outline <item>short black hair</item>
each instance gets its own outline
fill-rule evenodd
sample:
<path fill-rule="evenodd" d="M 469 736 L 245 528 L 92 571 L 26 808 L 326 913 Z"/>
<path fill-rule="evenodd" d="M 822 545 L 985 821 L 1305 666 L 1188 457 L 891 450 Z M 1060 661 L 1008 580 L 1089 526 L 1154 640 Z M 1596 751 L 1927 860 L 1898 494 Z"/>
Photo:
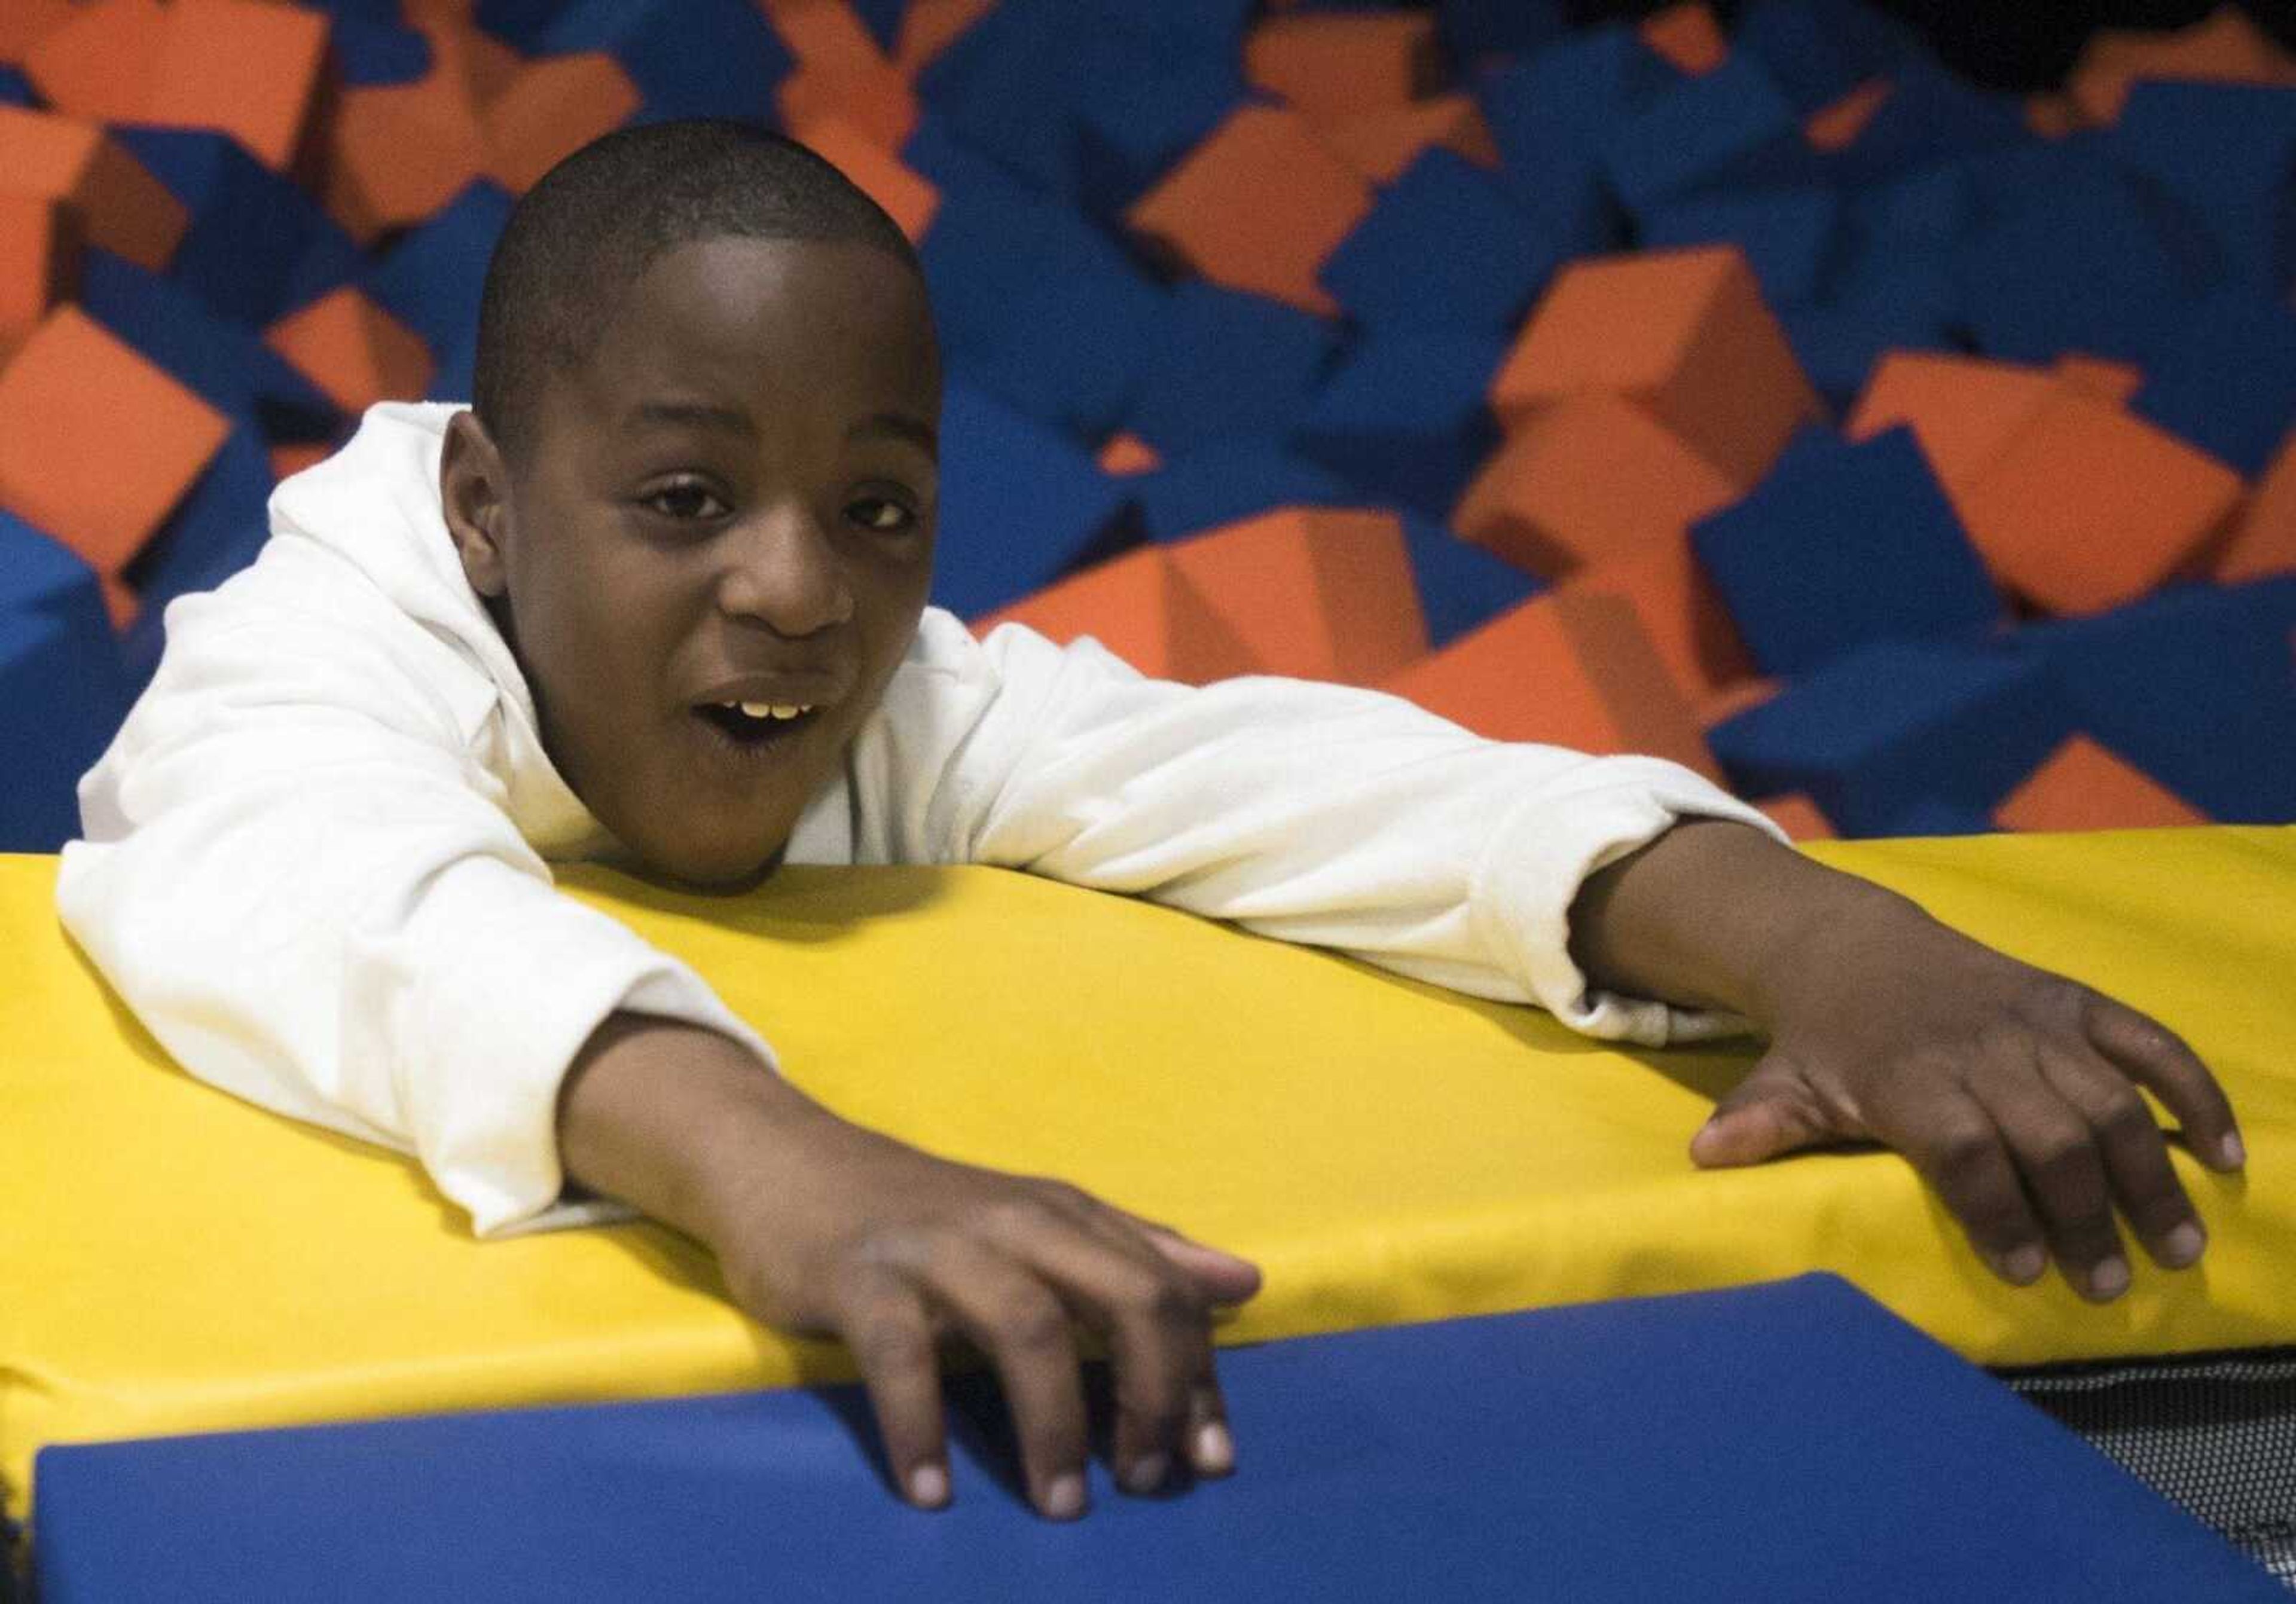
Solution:
<path fill-rule="evenodd" d="M 832 164 L 802 145 L 755 124 L 726 118 L 657 122 L 609 133 L 563 159 L 532 186 L 515 206 L 488 264 L 480 315 L 472 400 L 480 420 L 507 454 L 520 456 L 529 441 L 534 400 L 549 378 L 587 359 L 619 299 L 656 258 L 680 244 L 722 237 L 859 242 L 886 250 L 923 278 L 920 259 L 898 225 Z"/>

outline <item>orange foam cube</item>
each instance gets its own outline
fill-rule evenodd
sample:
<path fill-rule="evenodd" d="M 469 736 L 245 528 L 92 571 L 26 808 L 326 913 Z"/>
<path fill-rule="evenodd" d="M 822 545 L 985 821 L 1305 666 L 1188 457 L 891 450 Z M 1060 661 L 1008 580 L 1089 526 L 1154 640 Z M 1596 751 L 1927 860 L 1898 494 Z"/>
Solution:
<path fill-rule="evenodd" d="M 837 116 L 852 124 L 885 150 L 897 152 L 915 129 L 920 113 L 918 102 L 906 79 L 890 63 L 881 63 L 866 68 L 832 70 L 805 64 L 783 78 L 775 89 L 775 103 L 784 129 L 803 143 L 807 127 L 825 116 Z"/>
<path fill-rule="evenodd" d="M 2027 95 L 2022 103 L 2023 118 L 2028 129 L 2039 137 L 2052 141 L 2068 138 L 2082 126 L 2079 109 L 2070 96 L 2063 94 L 2035 94 Z"/>
<path fill-rule="evenodd" d="M 778 35 L 801 65 L 837 73 L 890 66 L 890 61 L 848 0 L 759 0 L 762 7 Z"/>
<path fill-rule="evenodd" d="M 1391 676 L 1380 687 L 1493 740 L 1548 743 L 1596 755 L 1636 753 L 1669 757 L 1717 779 L 1719 775 L 1691 708 L 1675 686 L 1627 604 L 1613 597 L 1555 592 L 1527 601 Z"/>
<path fill-rule="evenodd" d="M 972 624 L 974 634 L 983 636 L 1002 622 L 1019 622 L 1064 645 L 1087 634 L 1148 676 L 1200 684 L 1254 671 L 1250 654 L 1179 574 L 1164 547 L 1150 545 L 1135 549 L 1064 580 Z"/>
<path fill-rule="evenodd" d="M 352 286 L 342 286 L 275 322 L 264 336 L 267 343 L 347 413 L 357 413 L 382 400 L 419 400 L 435 371 L 431 355 L 422 339 Z"/>
<path fill-rule="evenodd" d="M 585 52 L 542 59 L 521 66 L 506 86 L 481 107 L 480 117 L 487 176 L 514 194 L 522 193 L 562 159 L 594 139 L 622 126 L 639 108 L 641 95 L 618 61 L 603 53 Z"/>
<path fill-rule="evenodd" d="M 1529 571 L 1554 578 L 1587 564 L 1630 556 L 1653 544 L 1683 541 L 1692 523 L 1740 498 L 1739 488 L 1636 402 L 1616 394 L 1591 390 L 1563 397 L 1522 421 L 1472 481 L 1451 517 L 1456 532 Z"/>
<path fill-rule="evenodd" d="M 2233 584 L 2296 571 L 2296 430 L 2284 439 L 2276 457 L 2258 480 L 2228 541 L 2214 554 L 2210 573 L 2219 583 Z"/>
<path fill-rule="evenodd" d="M 1680 0 L 1644 18 L 1636 30 L 1644 44 L 1685 75 L 1702 76 L 1721 67 L 1728 58 L 1728 45 L 1716 15 L 1703 0 Z"/>
<path fill-rule="evenodd" d="M 1255 672 L 1363 684 L 1373 683 L 1427 651 L 1428 639 L 1402 525 L 1394 515 L 1380 511 L 1292 508 L 1278 510 L 1218 528 L 1167 547 L 1177 573 L 1248 652 Z"/>
<path fill-rule="evenodd" d="M 2243 482 L 2232 468 L 2112 404 L 2062 386 L 1984 471 L 1956 493 L 1956 499 L 1974 544 L 2003 585 L 2053 613 L 2098 612 L 2139 598 L 2185 566 L 2220 534 L 2243 496 Z"/>
<path fill-rule="evenodd" d="M 324 13 L 254 0 L 174 0 L 168 9 L 166 44 L 140 119 L 164 125 L 217 129 L 230 134 L 265 165 L 283 173 L 293 166 L 309 129 L 324 64 L 330 27 Z"/>
<path fill-rule="evenodd" d="M 1496 143 L 1475 101 L 1464 94 L 1446 94 L 1404 105 L 1349 113 L 1308 112 L 1315 134 L 1340 159 L 1365 180 L 1377 185 L 1390 183 L 1430 148 L 1442 147 L 1486 167 L 1496 168 L 1501 160 Z"/>
<path fill-rule="evenodd" d="M 1316 280 L 1324 259 L 1372 209 L 1371 187 L 1316 139 L 1309 122 L 1295 110 L 1247 105 L 1236 110 L 1130 208 L 1127 222 L 1144 240 L 1224 287 L 1267 295 L 1321 315 L 1337 315 L 1338 305 Z"/>
<path fill-rule="evenodd" d="M 1803 122 L 1804 140 L 1814 149 L 1829 152 L 1843 151 L 1852 147 L 1894 92 L 1895 84 L 1885 78 L 1873 78 L 1858 85 L 1833 102 L 1813 112 Z"/>
<path fill-rule="evenodd" d="M 170 25 L 167 9 L 156 0 L 94 0 L 73 7 L 68 20 L 45 30 L 24 57 L 24 74 L 49 107 L 67 114 L 99 121 L 131 122 L 140 118 L 153 90 L 168 45 Z"/>
<path fill-rule="evenodd" d="M 1811 798 L 1802 793 L 1793 793 L 1755 802 L 1755 806 L 1786 832 L 1791 840 L 1798 841 L 1834 839 L 1837 833 L 1830 822 Z"/>
<path fill-rule="evenodd" d="M 1296 14 L 1268 19 L 1251 29 L 1245 41 L 1244 70 L 1247 81 L 1301 110 L 1335 113 L 1360 112 L 1407 103 L 1435 86 L 1439 74 L 1433 17 L 1425 12 L 1345 12 Z"/>
<path fill-rule="evenodd" d="M 223 443 L 229 427 L 223 414 L 73 306 L 59 307 L 20 347 L 0 372 L 0 505 L 68 544 L 101 573 L 117 575 L 157 529 Z"/>
<path fill-rule="evenodd" d="M 2087 736 L 2077 734 L 2062 744 L 1993 811 L 1993 822 L 2006 830 L 2041 832 L 2202 825 L 2210 818 Z"/>
<path fill-rule="evenodd" d="M 1129 477 L 1152 471 L 1162 465 L 1162 457 L 1152 446 L 1128 431 L 1119 431 L 1103 444 L 1096 460 L 1102 471 L 1114 477 Z"/>
<path fill-rule="evenodd" d="M 901 17 L 893 55 L 898 70 L 913 80 L 921 70 L 995 7 L 996 0 L 910 0 Z"/>
<path fill-rule="evenodd" d="M 0 192 L 59 201 L 76 212 L 84 239 L 153 272 L 164 270 L 188 225 L 188 210 L 157 178 L 94 125 L 77 118 L 0 104 Z"/>
<path fill-rule="evenodd" d="M 2083 119 L 2097 127 L 2117 123 L 2133 83 L 2148 78 L 2265 84 L 2296 82 L 2290 59 L 2238 4 L 2224 4 L 2205 19 L 2182 29 L 2160 32 L 2105 29 L 2090 37 L 2067 80 L 2066 92 Z"/>
<path fill-rule="evenodd" d="M 2146 380 L 2143 370 L 2136 364 L 2076 353 L 2062 354 L 2054 366 L 2057 376 L 2070 385 L 2116 405 L 2126 405 L 2142 389 Z"/>
<path fill-rule="evenodd" d="M 53 200 L 39 196 L 0 193 L 0 362 L 37 326 L 53 307 L 70 298 L 77 286 L 80 243 L 75 216 Z"/>
<path fill-rule="evenodd" d="M 830 162 L 867 194 L 898 223 L 913 244 L 922 241 L 940 203 L 939 188 L 881 146 L 857 126 L 837 115 L 824 115 L 812 121 L 802 135 L 803 143 Z"/>
<path fill-rule="evenodd" d="M 73 0 L 10 0 L 10 4 L 0 7 L 0 65 L 21 68 L 38 42 L 70 19 L 79 9 Z"/>
<path fill-rule="evenodd" d="M 1602 389 L 1637 399 L 1743 492 L 1759 481 L 1797 429 L 1825 413 L 1738 247 L 1726 245 L 1629 254 L 1573 263 L 1559 273 L 1493 381 L 1491 402 L 1509 429 L 1516 428 L 1535 411 L 1578 390 Z"/>
<path fill-rule="evenodd" d="M 1729 683 L 1696 700 L 1695 710 L 1702 727 L 1709 730 L 1746 711 L 1770 702 L 1784 688 L 1784 682 L 1775 677 L 1751 676 Z"/>
<path fill-rule="evenodd" d="M 1960 511 L 1959 493 L 1990 468 L 2021 430 L 2068 386 L 2062 376 L 2044 369 L 1983 358 L 1921 352 L 1891 352 L 1877 363 L 1845 426 L 1846 438 L 1860 443 L 1898 425 L 1908 426 L 1948 495 Z"/>
<path fill-rule="evenodd" d="M 422 28 L 433 54 L 430 71 L 414 82 L 344 88 L 326 133 L 323 202 L 332 216 L 363 245 L 390 228 L 414 225 L 430 216 L 488 168 L 490 151 L 480 107 L 492 94 L 508 92 L 517 59 L 472 26 L 432 22 Z"/>
<path fill-rule="evenodd" d="M 1679 690 L 1701 708 L 1754 674 L 1753 659 L 1685 536 L 1677 536 L 1631 556 L 1594 565 L 1571 577 L 1562 588 L 1571 593 L 1607 595 L 1627 602 Z"/>
<path fill-rule="evenodd" d="M 142 600 L 124 579 L 114 574 L 97 575 L 101 594 L 111 626 L 115 631 L 123 631 L 133 623 L 142 610 Z"/>
<path fill-rule="evenodd" d="M 279 172 L 291 168 L 307 135 L 321 82 L 329 29 L 326 16 L 315 11 L 246 0 L 96 0 L 45 35 L 27 55 L 27 74 L 46 100 L 58 110 L 98 119 L 212 129 L 233 135 L 256 158 Z"/>

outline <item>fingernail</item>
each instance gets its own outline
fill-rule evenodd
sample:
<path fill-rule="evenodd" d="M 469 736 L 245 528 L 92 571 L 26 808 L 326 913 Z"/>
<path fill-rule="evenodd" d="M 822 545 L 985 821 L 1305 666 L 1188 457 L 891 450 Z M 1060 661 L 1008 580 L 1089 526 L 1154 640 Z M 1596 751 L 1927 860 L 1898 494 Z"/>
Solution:
<path fill-rule="evenodd" d="M 2163 1243 L 2163 1261 L 2171 1267 L 2181 1268 L 2188 1266 L 2201 1258 L 2205 1244 L 2205 1235 L 2194 1223 L 2185 1222 L 2174 1228 L 2165 1238 Z"/>
<path fill-rule="evenodd" d="M 1194 1435 L 1193 1458 L 1194 1468 L 1204 1474 L 1224 1474 L 1234 1468 L 1234 1450 L 1232 1439 L 1226 1428 L 1219 1421 L 1209 1421 L 1198 1428 Z"/>
<path fill-rule="evenodd" d="M 908 1478 L 908 1491 L 911 1502 L 922 1508 L 936 1509 L 947 1504 L 950 1495 L 949 1479 L 947 1470 L 938 1464 L 923 1464 L 914 1469 Z"/>
<path fill-rule="evenodd" d="M 2093 1295 L 2103 1301 L 2116 1297 L 2127 1289 L 2130 1283 L 2130 1273 L 2127 1262 L 2117 1256 L 2103 1261 L 2091 1273 L 2088 1285 Z"/>
<path fill-rule="evenodd" d="M 2020 1285 L 2030 1285 L 2040 1278 L 2046 1268 L 2046 1256 L 2043 1249 L 2036 1246 L 2028 1245 L 2012 1251 L 2001 1262 L 2009 1278 Z"/>
<path fill-rule="evenodd" d="M 1156 1492 L 1164 1484 L 1169 1469 L 1169 1461 L 1166 1453 L 1153 1453 L 1136 1458 L 1127 1469 L 1124 1479 L 1127 1489 L 1135 1494 L 1147 1494 Z"/>
<path fill-rule="evenodd" d="M 2237 1167 L 2244 1165 L 2246 1157 L 2244 1144 L 2237 1131 L 2226 1134 L 2220 1145 L 2220 1152 L 2226 1166 Z"/>
<path fill-rule="evenodd" d="M 1049 1485 L 1046 1492 L 1043 1507 L 1046 1515 L 1056 1519 L 1070 1519 L 1081 1515 L 1085 1509 L 1086 1489 L 1081 1475 L 1071 1472 L 1056 1477 Z"/>

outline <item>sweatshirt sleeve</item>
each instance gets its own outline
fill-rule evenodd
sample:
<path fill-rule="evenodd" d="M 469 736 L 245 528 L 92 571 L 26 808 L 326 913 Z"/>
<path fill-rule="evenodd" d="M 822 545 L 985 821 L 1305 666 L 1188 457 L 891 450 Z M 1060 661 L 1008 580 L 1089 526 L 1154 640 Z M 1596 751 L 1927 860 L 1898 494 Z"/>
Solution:
<path fill-rule="evenodd" d="M 470 756 L 442 645 L 393 614 L 358 624 L 247 605 L 227 589 L 171 607 L 168 650 L 154 683 L 80 791 L 85 839 L 65 847 L 58 884 L 62 922 L 135 1013 L 186 1070 L 216 1086 L 291 1117 L 415 1154 L 481 1235 L 627 1215 L 615 1204 L 563 1204 L 554 1115 L 560 1079 L 593 1029 L 618 1009 L 660 1015 L 720 1030 L 772 1062 L 768 1048 L 693 974 L 611 919 L 562 896 L 501 804 L 501 784 Z"/>
<path fill-rule="evenodd" d="M 1145 678 L 1087 638 L 1063 649 L 1019 625 L 1004 625 L 977 645 L 946 615 L 927 615 L 925 660 L 938 664 L 949 754 L 931 790 L 910 797 L 892 827 L 925 855 L 1016 868 L 1095 888 L 1136 895 L 1282 939 L 1333 948 L 1403 975 L 1494 1000 L 1536 1003 L 1588 1035 L 1657 1045 L 1743 1031 L 1742 1019 L 1593 990 L 1569 953 L 1568 912 L 1584 880 L 1691 815 L 1735 821 L 1784 839 L 1767 817 L 1680 765 L 1644 757 L 1595 757 L 1550 746 L 1488 741 L 1396 697 L 1357 688 L 1271 677 L 1243 677 L 1198 688 Z"/>

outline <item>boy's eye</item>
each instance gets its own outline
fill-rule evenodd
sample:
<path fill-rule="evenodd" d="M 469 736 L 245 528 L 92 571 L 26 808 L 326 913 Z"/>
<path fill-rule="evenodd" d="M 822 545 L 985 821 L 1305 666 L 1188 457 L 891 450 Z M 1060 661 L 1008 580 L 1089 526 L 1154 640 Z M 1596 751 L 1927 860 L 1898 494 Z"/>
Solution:
<path fill-rule="evenodd" d="M 865 496 L 849 503 L 846 511 L 850 520 L 864 528 L 881 533 L 898 533 L 913 526 L 916 522 L 915 515 L 900 503 L 882 496 Z"/>
<path fill-rule="evenodd" d="M 701 520 L 722 515 L 730 509 L 701 482 L 693 480 L 676 480 L 656 487 L 642 497 L 642 505 L 667 518 L 681 521 Z"/>

